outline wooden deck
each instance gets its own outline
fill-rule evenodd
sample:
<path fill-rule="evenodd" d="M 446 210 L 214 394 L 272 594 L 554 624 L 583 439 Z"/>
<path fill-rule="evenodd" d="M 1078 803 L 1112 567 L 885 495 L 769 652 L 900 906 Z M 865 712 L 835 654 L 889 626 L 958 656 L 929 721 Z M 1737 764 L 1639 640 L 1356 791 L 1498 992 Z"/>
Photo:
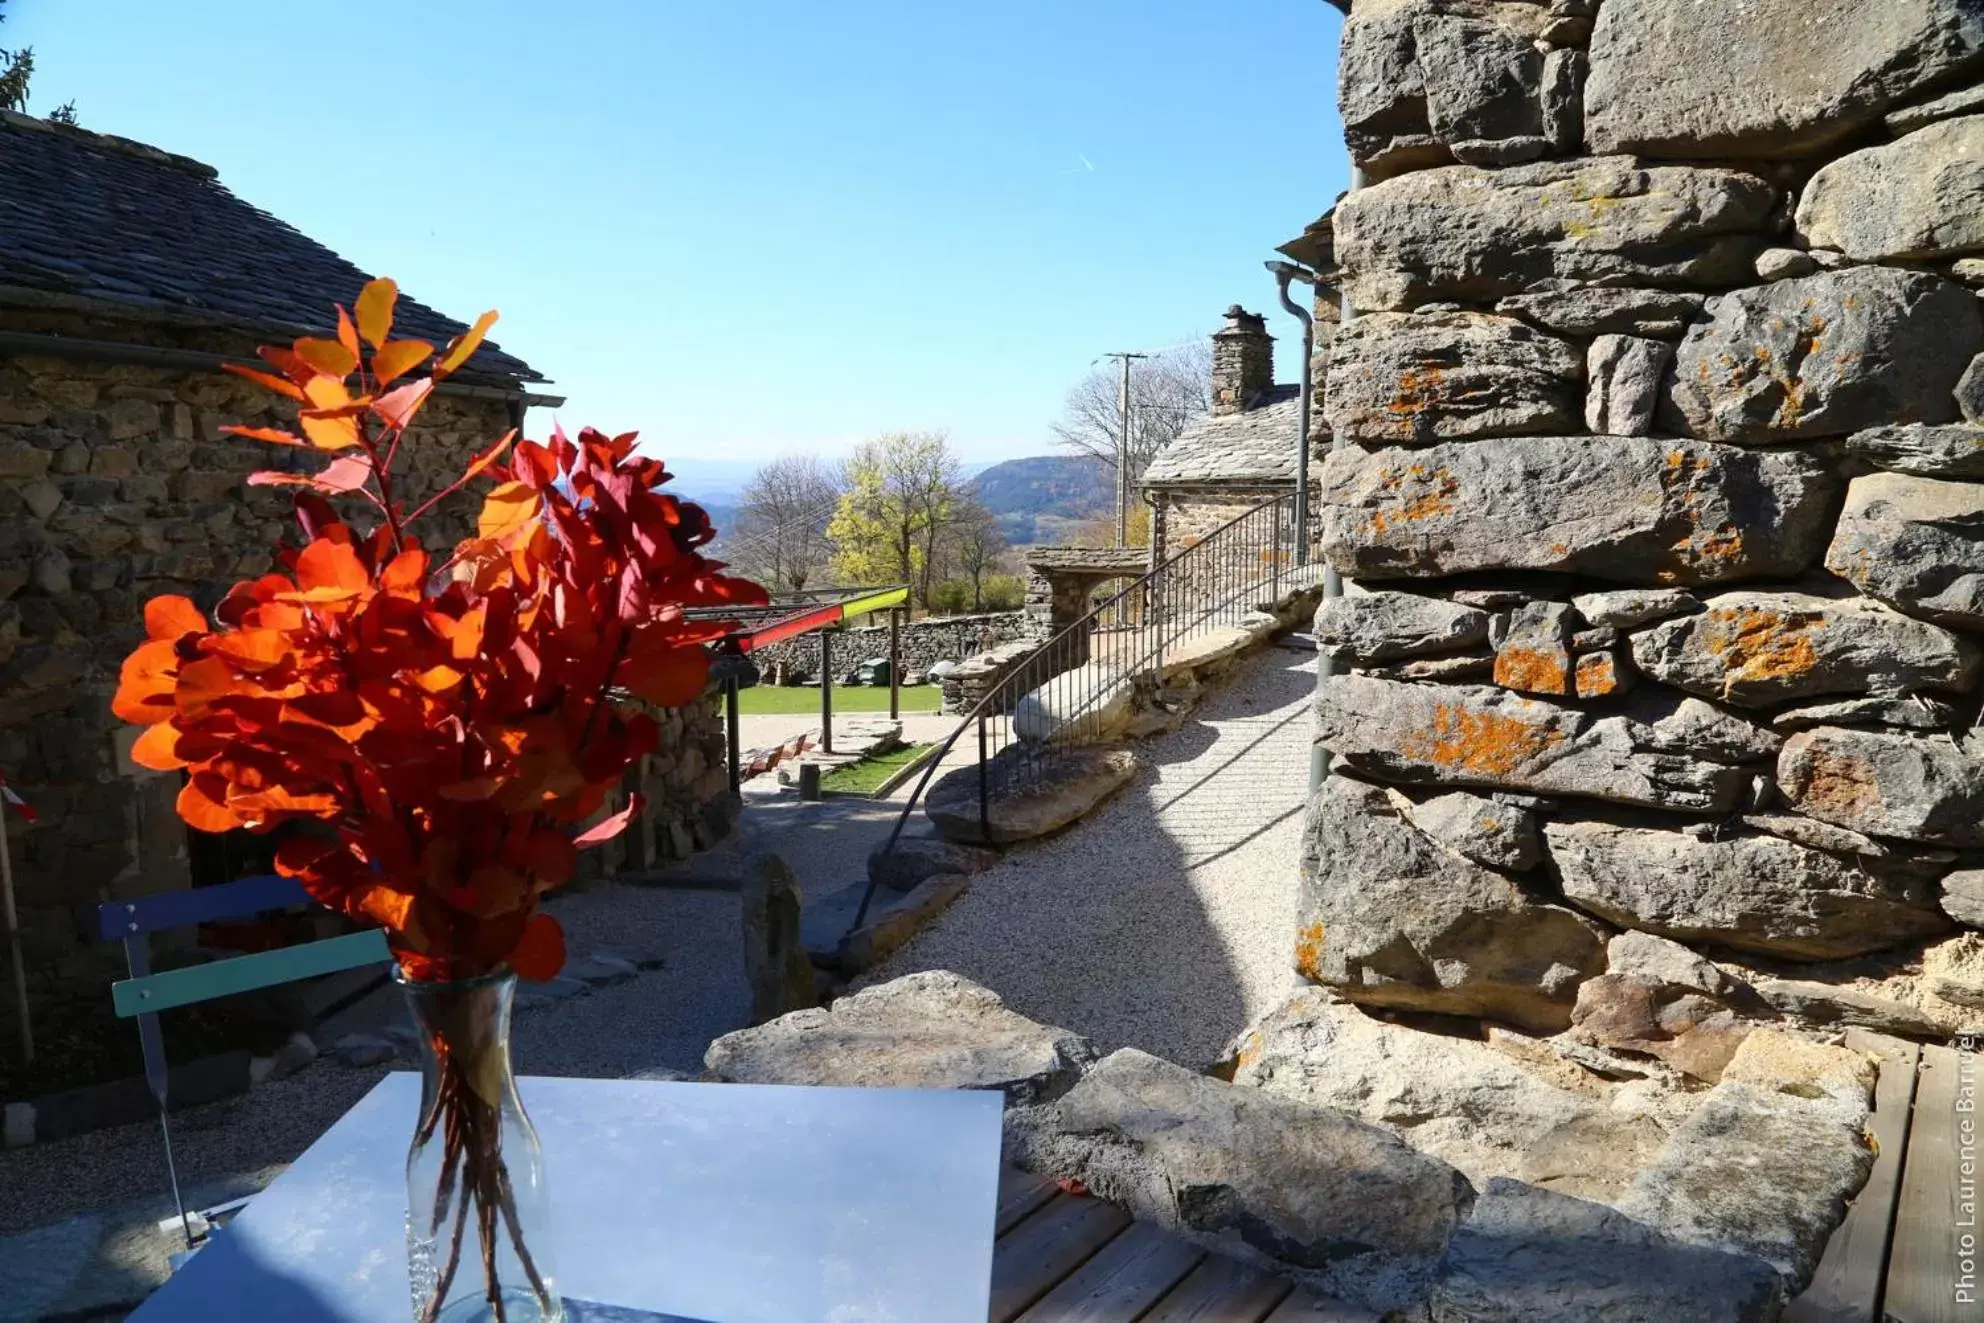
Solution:
<path fill-rule="evenodd" d="M 1984 1227 L 1977 1227 L 1976 1205 L 1960 1206 L 1962 1195 L 1958 1124 L 1958 1110 L 1958 1053 L 1855 1030 L 1847 1034 L 1848 1045 L 1883 1057 L 1872 1123 L 1879 1153 L 1869 1180 L 1829 1243 L 1810 1288 L 1786 1309 L 1781 1323 L 1980 1323 L 1984 1306 L 1959 1299 L 1960 1234 L 1970 1222 L 1973 1262 L 1984 1259 Z M 1049 1181 L 1010 1169 L 1002 1182 L 994 1259 L 991 1323 L 1375 1323 L 1375 1314 L 1296 1289 L 1283 1279 L 1208 1252 L 1098 1200 L 1064 1193 Z M 1970 1190 L 1984 1175 L 1984 1167 L 1972 1165 Z M 1971 1300 L 1984 1299 L 1982 1288 L 1970 1291 Z"/>
<path fill-rule="evenodd" d="M 1959 1145 L 1979 1143 L 1976 1125 L 1960 1136 L 1959 1116 L 1977 1121 L 1976 1111 L 1958 1113 L 1960 1068 L 1971 1071 L 1967 1096 L 1973 1108 L 1977 1098 L 1978 1059 L 1963 1063 L 1953 1047 L 1926 1047 L 1854 1029 L 1847 1034 L 1847 1045 L 1883 1057 L 1872 1125 L 1878 1155 L 1870 1178 L 1831 1240 L 1809 1290 L 1788 1307 L 1782 1323 L 1975 1323 L 1984 1317 L 1983 1227 L 1978 1225 L 1977 1191 L 1984 1169 L 1973 1150 L 1967 1177 Z M 1965 1300 L 1956 1289 L 1964 1274 L 1960 1235 L 1970 1235 L 1971 1287 Z"/>

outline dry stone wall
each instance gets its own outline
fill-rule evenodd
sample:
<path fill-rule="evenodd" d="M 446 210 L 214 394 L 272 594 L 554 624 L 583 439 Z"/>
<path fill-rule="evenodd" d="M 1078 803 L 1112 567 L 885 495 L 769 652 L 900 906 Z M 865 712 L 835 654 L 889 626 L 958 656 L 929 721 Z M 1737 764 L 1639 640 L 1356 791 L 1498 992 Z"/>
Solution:
<path fill-rule="evenodd" d="M 1984 300 L 1984 5 L 1967 0 L 1357 0 L 1344 32 L 1340 95 L 1349 148 L 1372 182 L 1342 199 L 1333 221 L 1344 296 L 1356 315 L 1322 352 L 1323 408 L 1340 446 L 1321 466 L 1317 529 L 1325 556 L 1355 583 L 1317 615 L 1318 638 L 1339 666 L 1318 692 L 1318 734 L 1337 770 L 1310 807 L 1297 952 L 1304 974 L 1364 1004 L 1473 1015 L 1548 1034 L 1568 1028 L 1621 928 L 1787 963 L 1919 949 L 1979 920 L 1962 882 L 1984 852 Z"/>
<path fill-rule="evenodd" d="M 998 646 L 1032 636 L 1036 631 L 1025 611 L 1016 611 L 930 618 L 904 623 L 899 638 L 905 674 L 927 671 L 941 660 L 959 661 Z M 751 656 L 767 682 L 780 664 L 807 677 L 818 677 L 820 650 L 818 634 L 809 634 L 755 651 Z M 832 649 L 836 671 L 845 672 L 866 659 L 889 656 L 889 627 L 885 623 L 837 631 Z"/>

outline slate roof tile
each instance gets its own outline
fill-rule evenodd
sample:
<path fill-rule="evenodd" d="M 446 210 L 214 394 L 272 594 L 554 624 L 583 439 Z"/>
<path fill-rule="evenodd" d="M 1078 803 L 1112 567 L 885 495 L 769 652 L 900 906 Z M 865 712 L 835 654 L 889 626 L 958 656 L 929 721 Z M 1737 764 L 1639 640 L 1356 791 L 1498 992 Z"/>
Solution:
<path fill-rule="evenodd" d="M 1247 411 L 1225 415 L 1206 415 L 1191 423 L 1153 459 L 1142 479 L 1145 486 L 1181 485 L 1202 482 L 1234 482 L 1267 481 L 1295 485 L 1296 456 L 1293 443 L 1299 416 L 1299 388 L 1294 385 L 1276 385 Z"/>

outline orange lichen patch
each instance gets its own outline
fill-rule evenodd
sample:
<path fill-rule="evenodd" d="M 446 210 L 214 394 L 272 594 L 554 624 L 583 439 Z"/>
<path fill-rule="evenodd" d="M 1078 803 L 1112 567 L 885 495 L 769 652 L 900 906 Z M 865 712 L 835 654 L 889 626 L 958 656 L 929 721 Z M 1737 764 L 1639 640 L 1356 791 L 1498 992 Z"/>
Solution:
<path fill-rule="evenodd" d="M 1526 763 L 1541 757 L 1565 738 L 1560 731 L 1496 713 L 1480 712 L 1444 703 L 1436 705 L 1431 728 L 1408 734 L 1399 750 L 1406 757 L 1461 774 L 1493 778 L 1507 776 Z"/>
<path fill-rule="evenodd" d="M 1416 420 L 1429 409 L 1441 404 L 1446 395 L 1446 369 L 1435 366 L 1421 369 L 1410 369 L 1400 373 L 1385 407 L 1393 422 L 1392 434 L 1402 438 L 1412 437 L 1417 433 Z"/>
<path fill-rule="evenodd" d="M 1611 695 L 1620 689 L 1620 678 L 1617 660 L 1611 652 L 1590 653 L 1578 659 L 1575 672 L 1576 694 L 1582 698 L 1593 698 Z"/>
<path fill-rule="evenodd" d="M 1324 947 L 1324 924 L 1317 922 L 1299 929 L 1295 949 L 1295 963 L 1297 971 L 1305 977 L 1318 982 L 1322 982 L 1321 963 Z M 1240 1064 L 1245 1065 L 1245 1051 L 1243 1047 Z"/>
<path fill-rule="evenodd" d="M 1825 627 L 1824 619 L 1804 614 L 1785 614 L 1754 607 L 1727 607 L 1709 611 L 1700 624 L 1702 643 L 1724 664 L 1724 697 L 1744 683 L 1763 683 L 1800 676 L 1817 666 L 1818 657 L 1810 633 Z"/>
<path fill-rule="evenodd" d="M 1432 469 L 1423 464 L 1412 464 L 1403 469 L 1388 468 L 1380 482 L 1381 490 L 1395 494 L 1391 508 L 1374 510 L 1368 522 L 1373 535 L 1382 535 L 1395 523 L 1411 522 L 1450 513 L 1454 510 L 1453 496 L 1459 491 L 1459 482 L 1444 465 Z"/>
<path fill-rule="evenodd" d="M 1501 687 L 1521 692 L 1548 695 L 1568 695 L 1572 688 L 1569 656 L 1562 652 L 1549 652 L 1510 645 L 1496 653 L 1493 675 L 1494 682 Z"/>
<path fill-rule="evenodd" d="M 1811 749 L 1811 757 L 1802 787 L 1796 788 L 1801 795 L 1800 807 L 1821 817 L 1849 823 L 1880 817 L 1884 804 L 1875 766 L 1860 758 L 1828 752 L 1822 744 Z"/>

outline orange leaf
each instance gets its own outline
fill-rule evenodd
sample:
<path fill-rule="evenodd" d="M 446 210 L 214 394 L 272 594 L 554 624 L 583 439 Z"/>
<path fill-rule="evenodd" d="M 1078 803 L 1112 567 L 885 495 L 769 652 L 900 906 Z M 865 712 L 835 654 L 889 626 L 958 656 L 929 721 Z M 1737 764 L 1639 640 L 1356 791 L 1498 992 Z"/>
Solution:
<path fill-rule="evenodd" d="M 268 669 L 282 662 L 292 654 L 288 635 L 277 629 L 247 629 L 216 636 L 205 645 L 211 652 L 225 657 L 241 669 L 252 673 Z"/>
<path fill-rule="evenodd" d="M 120 671 L 120 685 L 112 701 L 112 712 L 122 720 L 140 724 L 151 724 L 169 719 L 174 713 L 173 695 L 177 682 L 179 663 L 175 640 L 153 640 L 139 646 L 125 660 Z"/>
<path fill-rule="evenodd" d="M 228 425 L 220 429 L 223 433 L 278 444 L 294 446 L 303 446 L 307 445 L 304 439 L 282 429 Z M 298 398 L 302 398 L 299 391 Z"/>
<path fill-rule="evenodd" d="M 350 448 L 359 444 L 357 418 L 347 415 L 324 417 L 304 413 L 298 418 L 309 444 L 322 451 L 335 452 Z"/>
<path fill-rule="evenodd" d="M 501 484 L 492 490 L 486 498 L 478 520 L 478 535 L 487 538 L 501 537 L 523 526 L 538 514 L 540 497 L 522 483 L 513 481 Z"/>
<path fill-rule="evenodd" d="M 315 410 L 330 411 L 344 408 L 352 404 L 352 398 L 343 380 L 335 376 L 317 375 L 309 379 L 303 387 L 307 401 Z"/>
<path fill-rule="evenodd" d="M 151 599 L 145 604 L 144 613 L 148 637 L 154 640 L 176 640 L 186 634 L 207 632 L 209 628 L 206 618 L 189 598 L 178 595 L 162 595 Z"/>
<path fill-rule="evenodd" d="M 305 398 L 301 389 L 289 380 L 243 365 L 223 362 L 221 369 L 257 383 L 288 398 L 302 402 Z"/>
<path fill-rule="evenodd" d="M 226 782 L 219 777 L 197 774 L 181 789 L 176 805 L 178 813 L 187 824 L 197 830 L 213 833 L 223 833 L 244 825 L 225 804 L 214 796 L 214 792 L 224 793 Z"/>
<path fill-rule="evenodd" d="M 246 485 L 261 487 L 301 487 L 330 494 L 330 490 L 314 475 L 293 473 L 276 470 L 259 470 L 251 473 L 245 480 Z"/>
<path fill-rule="evenodd" d="M 293 352 L 302 360 L 320 372 L 339 379 L 347 378 L 357 365 L 357 356 L 339 341 L 302 336 L 293 342 Z"/>
<path fill-rule="evenodd" d="M 457 370 L 478 348 L 490 327 L 498 320 L 499 314 L 494 309 L 484 313 L 466 333 L 451 340 L 446 354 L 436 365 L 434 372 L 435 377 L 443 377 Z"/>
<path fill-rule="evenodd" d="M 615 681 L 644 699 L 664 707 L 678 707 L 693 701 L 703 692 L 708 680 L 709 659 L 703 648 L 693 645 L 629 657 L 618 669 Z"/>
<path fill-rule="evenodd" d="M 565 963 L 566 955 L 564 936 L 560 927 L 550 916 L 541 913 L 531 916 L 516 946 L 507 956 L 507 963 L 520 977 L 534 981 L 547 981 L 555 976 Z"/>
<path fill-rule="evenodd" d="M 166 771 L 176 770 L 187 765 L 186 761 L 177 756 L 176 749 L 181 734 L 168 720 L 150 726 L 140 735 L 131 748 L 130 759 L 137 765 L 151 770 Z"/>
<path fill-rule="evenodd" d="M 397 298 L 397 286 L 391 279 L 379 278 L 366 283 L 354 306 L 358 330 L 363 339 L 376 349 L 384 345 L 392 325 L 394 304 Z"/>
<path fill-rule="evenodd" d="M 380 580 L 382 588 L 390 592 L 418 592 L 427 577 L 429 558 L 426 552 L 416 547 L 397 554 L 381 573 Z"/>
<path fill-rule="evenodd" d="M 457 485 L 464 484 L 478 476 L 496 462 L 504 450 L 516 435 L 516 429 L 509 430 L 488 449 L 475 457 L 464 472 Z"/>
<path fill-rule="evenodd" d="M 372 371 L 381 386 L 397 378 L 418 365 L 433 353 L 433 346 L 427 342 L 415 339 L 394 341 L 380 348 L 372 358 Z"/>
<path fill-rule="evenodd" d="M 402 429 L 408 426 L 434 385 L 434 378 L 419 378 L 405 383 L 382 396 L 371 405 L 373 412 L 391 427 Z"/>
<path fill-rule="evenodd" d="M 331 588 L 356 593 L 369 586 L 369 575 L 349 544 L 327 538 L 319 538 L 303 550 L 298 557 L 296 568 L 298 586 L 306 592 L 320 588 Z"/>
<path fill-rule="evenodd" d="M 338 320 L 337 335 L 338 342 L 357 360 L 361 352 L 360 339 L 350 315 L 342 305 L 337 305 Z"/>
<path fill-rule="evenodd" d="M 237 688 L 232 668 L 221 658 L 207 657 L 183 666 L 179 669 L 172 698 L 183 713 L 205 715 L 204 709 L 216 700 L 232 696 Z"/>
<path fill-rule="evenodd" d="M 363 893 L 356 906 L 361 912 L 374 919 L 391 932 L 401 932 L 408 928 L 413 915 L 415 897 L 407 893 L 393 890 L 383 886 L 373 886 Z"/>

